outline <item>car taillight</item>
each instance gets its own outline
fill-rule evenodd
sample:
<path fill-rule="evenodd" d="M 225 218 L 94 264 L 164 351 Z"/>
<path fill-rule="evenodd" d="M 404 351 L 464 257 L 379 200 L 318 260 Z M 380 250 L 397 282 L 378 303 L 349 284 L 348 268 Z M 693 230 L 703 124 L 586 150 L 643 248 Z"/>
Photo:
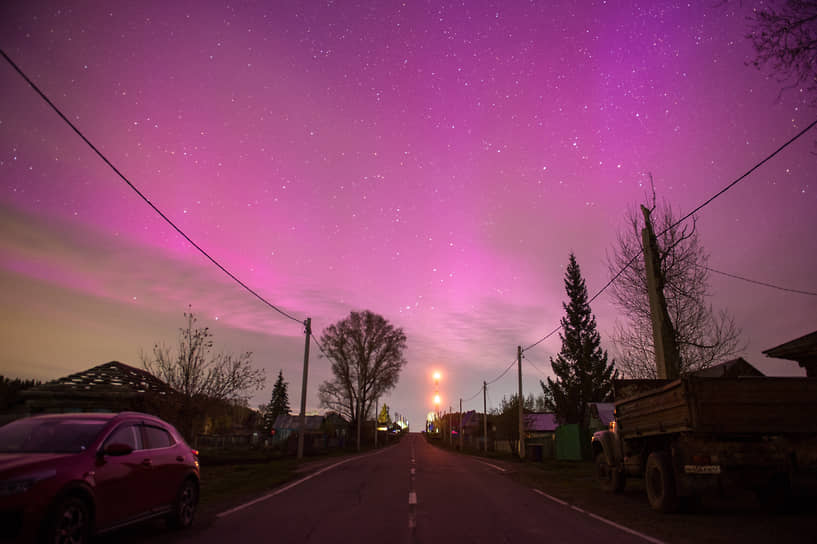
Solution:
<path fill-rule="evenodd" d="M 195 456 L 198 457 L 199 455 L 199 451 L 195 449 L 191 449 L 191 453 Z"/>
<path fill-rule="evenodd" d="M 709 455 L 694 455 L 692 456 L 693 464 L 700 465 L 710 465 L 711 463 L 711 459 Z"/>

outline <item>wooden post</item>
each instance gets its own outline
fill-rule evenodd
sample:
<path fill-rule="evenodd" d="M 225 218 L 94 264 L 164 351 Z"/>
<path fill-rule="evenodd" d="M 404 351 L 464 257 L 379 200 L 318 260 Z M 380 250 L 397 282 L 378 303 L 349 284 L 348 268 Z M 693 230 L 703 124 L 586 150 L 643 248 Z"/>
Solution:
<path fill-rule="evenodd" d="M 305 413 L 306 405 L 307 383 L 308 372 L 309 352 L 311 332 L 311 318 L 307 318 L 304 323 L 305 327 L 305 345 L 302 384 L 299 424 L 299 431 L 297 451 L 297 459 L 300 460 L 303 458 L 304 446 L 304 436 L 306 428 L 306 417 Z"/>

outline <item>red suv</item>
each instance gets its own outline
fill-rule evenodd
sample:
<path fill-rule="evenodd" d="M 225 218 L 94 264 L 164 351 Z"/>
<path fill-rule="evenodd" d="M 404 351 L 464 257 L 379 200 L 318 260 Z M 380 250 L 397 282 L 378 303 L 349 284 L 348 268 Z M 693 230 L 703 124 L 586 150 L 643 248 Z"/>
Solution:
<path fill-rule="evenodd" d="M 133 411 L 118 414 L 87 413 L 45 415 L 18 420 L 0 427 L 0 540 L 9 538 L 15 541 L 41 540 L 52 542 L 86 543 L 91 535 L 162 515 L 173 527 L 191 526 L 198 501 L 200 472 L 197 452 L 189 447 L 173 426 L 154 416 Z"/>

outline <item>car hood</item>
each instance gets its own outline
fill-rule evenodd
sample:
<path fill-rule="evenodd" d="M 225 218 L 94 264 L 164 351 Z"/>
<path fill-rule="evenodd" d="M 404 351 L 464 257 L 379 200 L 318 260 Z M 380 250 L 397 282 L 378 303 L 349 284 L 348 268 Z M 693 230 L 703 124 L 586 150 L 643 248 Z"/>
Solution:
<path fill-rule="evenodd" d="M 0 453 L 0 478 L 5 478 L 12 474 L 28 469 L 35 469 L 44 466 L 50 466 L 64 459 L 76 456 L 78 454 L 54 453 Z"/>

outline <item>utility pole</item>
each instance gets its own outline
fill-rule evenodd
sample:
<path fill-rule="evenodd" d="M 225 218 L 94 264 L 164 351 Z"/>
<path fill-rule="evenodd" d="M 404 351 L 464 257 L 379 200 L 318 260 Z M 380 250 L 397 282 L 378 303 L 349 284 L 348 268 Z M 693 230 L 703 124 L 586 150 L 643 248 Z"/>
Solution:
<path fill-rule="evenodd" d="M 362 408 L 361 407 L 360 394 L 358 394 L 357 403 L 357 420 L 356 447 L 358 452 L 360 452 L 361 446 L 361 412 Z"/>
<path fill-rule="evenodd" d="M 463 449 L 463 430 L 462 425 L 463 421 L 462 402 L 462 398 L 460 398 L 459 417 L 459 430 L 458 434 L 459 438 L 459 450 L 462 451 Z"/>
<path fill-rule="evenodd" d="M 664 285 L 664 277 L 661 271 L 657 242 L 650 219 L 651 211 L 641 204 L 641 208 L 645 222 L 645 227 L 642 231 L 642 237 L 648 293 L 651 312 L 656 366 L 659 379 L 675 380 L 680 376 L 680 357 L 673 326 L 667 310 L 666 302 L 663 291 Z"/>
<path fill-rule="evenodd" d="M 453 446 L 452 432 L 453 430 L 453 408 L 450 404 L 449 408 L 448 423 L 448 429 L 449 447 Z"/>
<path fill-rule="evenodd" d="M 520 459 L 525 459 L 524 427 L 524 400 L 522 386 L 522 372 L 521 368 L 522 352 L 521 346 L 518 346 L 518 388 L 519 422 L 519 455 Z"/>
<path fill-rule="evenodd" d="M 376 398 L 375 414 L 374 423 L 374 446 L 376 450 L 378 443 L 378 423 L 379 417 L 378 406 L 379 398 Z"/>
<path fill-rule="evenodd" d="M 305 339 L 304 358 L 302 384 L 298 442 L 297 451 L 297 459 L 300 460 L 303 458 L 304 446 L 304 436 L 306 428 L 306 401 L 308 374 L 309 351 L 311 332 L 311 318 L 307 318 L 304 323 L 305 329 Z"/>
<path fill-rule="evenodd" d="M 483 385 L 483 403 L 484 407 L 483 420 L 484 449 L 486 453 L 488 450 L 488 445 L 487 422 L 487 384 L 484 380 Z"/>

